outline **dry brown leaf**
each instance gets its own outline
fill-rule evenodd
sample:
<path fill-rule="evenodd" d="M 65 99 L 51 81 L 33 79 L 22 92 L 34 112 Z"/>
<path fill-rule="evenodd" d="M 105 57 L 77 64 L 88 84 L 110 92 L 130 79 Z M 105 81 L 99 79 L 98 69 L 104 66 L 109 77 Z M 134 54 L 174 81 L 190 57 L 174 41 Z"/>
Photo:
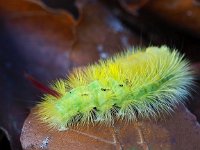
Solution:
<path fill-rule="evenodd" d="M 200 36 L 200 21 L 199 17 L 200 13 L 200 2 L 197 0 L 186 0 L 182 1 L 178 0 L 150 0 L 143 8 L 148 11 L 159 17 L 166 22 L 168 22 L 168 24 L 172 24 L 180 28 L 184 29 L 194 35 Z"/>
<path fill-rule="evenodd" d="M 24 150 L 43 149 L 47 149 L 51 150 L 56 149 L 63 150 L 67 149 L 76 150 L 76 149 L 85 150 L 90 149 L 103 150 L 101 149 L 108 150 L 114 149 L 119 150 L 123 149 L 126 150 L 132 149 L 143 150 L 147 150 L 151 149 L 156 150 L 193 150 L 200 149 L 199 141 L 200 135 L 200 126 L 196 120 L 196 117 L 189 112 L 184 106 L 179 106 L 177 110 L 172 115 L 174 116 L 167 116 L 164 120 L 156 121 L 144 121 L 138 122 L 126 123 L 122 121 L 116 122 L 113 127 L 107 127 L 103 125 L 89 126 L 81 127 L 83 126 L 78 126 L 78 128 L 73 128 L 66 131 L 58 131 L 53 129 L 49 129 L 49 127 L 39 121 L 34 114 L 36 110 L 33 110 L 26 120 L 23 127 L 22 131 L 21 140 Z"/>

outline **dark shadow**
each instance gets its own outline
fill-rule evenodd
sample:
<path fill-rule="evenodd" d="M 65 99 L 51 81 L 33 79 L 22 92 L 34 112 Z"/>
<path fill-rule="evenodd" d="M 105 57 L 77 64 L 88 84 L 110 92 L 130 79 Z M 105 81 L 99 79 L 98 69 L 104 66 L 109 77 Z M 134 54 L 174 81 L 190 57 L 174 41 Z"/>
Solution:
<path fill-rule="evenodd" d="M 79 15 L 78 9 L 77 8 L 75 4 L 75 0 L 42 0 L 44 4 L 45 4 L 49 7 L 53 8 L 54 9 L 62 9 L 67 11 L 71 13 L 75 19 L 78 19 Z"/>
<path fill-rule="evenodd" d="M 6 135 L 3 130 L 0 129 L 0 149 L 5 150 L 11 150 L 10 144 L 8 139 Z"/>
<path fill-rule="evenodd" d="M 0 18 L 0 84 L 1 82 L 0 91 L 1 100 L 0 103 L 0 127 L 4 128 L 8 133 L 10 137 L 10 145 L 4 133 L 0 142 L 0 150 L 7 150 L 10 146 L 14 150 L 21 150 L 20 138 L 21 130 L 24 121 L 29 112 L 29 108 L 30 108 L 35 104 L 29 102 L 35 102 L 34 96 L 38 93 L 29 83 L 24 77 L 23 72 L 26 71 L 27 65 L 28 62 L 22 56 L 19 52 L 20 50 L 6 27 L 4 18 Z"/>

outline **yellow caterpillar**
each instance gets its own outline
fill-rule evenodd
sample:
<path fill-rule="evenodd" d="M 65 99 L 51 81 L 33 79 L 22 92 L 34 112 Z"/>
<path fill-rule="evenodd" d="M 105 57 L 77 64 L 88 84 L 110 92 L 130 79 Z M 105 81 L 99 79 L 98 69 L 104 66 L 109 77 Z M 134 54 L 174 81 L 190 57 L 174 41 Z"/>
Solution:
<path fill-rule="evenodd" d="M 112 124 L 115 119 L 124 119 L 130 121 L 140 118 L 157 117 L 161 113 L 168 113 L 173 110 L 176 105 L 185 101 L 193 84 L 193 73 L 189 65 L 189 64 L 177 50 L 171 50 L 165 46 L 159 47 L 150 47 L 142 49 L 133 49 L 117 55 L 107 60 L 100 60 L 99 63 L 94 64 L 81 69 L 75 69 L 66 80 L 59 80 L 51 87 L 61 95 L 59 96 L 45 95 L 42 100 L 37 106 L 37 114 L 42 122 L 48 123 L 51 127 L 62 130 L 78 124 L 99 123 Z"/>

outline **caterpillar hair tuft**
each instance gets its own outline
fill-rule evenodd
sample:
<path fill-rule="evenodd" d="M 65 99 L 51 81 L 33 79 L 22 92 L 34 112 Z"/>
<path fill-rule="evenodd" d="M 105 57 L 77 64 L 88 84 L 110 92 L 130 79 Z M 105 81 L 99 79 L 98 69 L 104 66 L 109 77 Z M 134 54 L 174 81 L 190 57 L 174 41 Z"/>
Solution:
<path fill-rule="evenodd" d="M 58 97 L 46 94 L 41 102 L 37 106 L 37 115 L 41 121 L 46 123 L 51 127 L 61 130 L 80 124 L 89 124 L 104 123 L 109 125 L 113 124 L 115 119 L 123 119 L 129 121 L 145 118 L 157 117 L 162 113 L 169 113 L 180 103 L 184 103 L 190 93 L 189 93 L 193 86 L 194 76 L 188 61 L 176 50 L 171 50 L 165 46 L 159 47 L 149 47 L 141 49 L 131 49 L 106 60 L 101 60 L 97 63 L 80 69 L 74 69 L 67 79 L 59 80 L 52 85 L 53 90 L 57 91 L 61 95 Z"/>

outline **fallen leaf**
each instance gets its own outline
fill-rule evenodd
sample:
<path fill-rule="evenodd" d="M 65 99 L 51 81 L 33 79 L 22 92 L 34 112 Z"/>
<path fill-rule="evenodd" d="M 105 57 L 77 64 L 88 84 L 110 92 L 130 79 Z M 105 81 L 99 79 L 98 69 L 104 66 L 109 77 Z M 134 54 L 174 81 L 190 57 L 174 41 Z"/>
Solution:
<path fill-rule="evenodd" d="M 165 22 L 169 24 L 171 24 L 177 27 L 177 28 L 181 28 L 190 33 L 199 37 L 200 37 L 200 29 L 199 31 L 200 25 L 200 21 L 199 17 L 200 13 L 200 2 L 197 0 L 186 0 L 182 1 L 176 0 L 161 0 L 163 1 L 157 0 L 151 0 L 142 8 L 145 10 L 151 13 L 160 18 Z"/>
<path fill-rule="evenodd" d="M 126 150 L 131 149 L 145 150 L 149 149 L 158 150 L 187 150 L 200 149 L 199 141 L 200 135 L 200 126 L 196 119 L 196 117 L 189 112 L 185 107 L 180 105 L 177 110 L 171 114 L 174 116 L 168 116 L 164 119 L 157 121 L 144 121 L 128 123 L 121 121 L 116 122 L 112 127 L 104 126 L 106 125 L 84 126 L 79 126 L 76 128 L 72 128 L 66 131 L 58 131 L 54 129 L 49 129 L 49 127 L 38 120 L 34 114 L 36 110 L 33 110 L 28 117 L 25 122 L 22 131 L 21 139 L 22 145 L 24 150 L 43 149 L 45 148 L 50 150 L 57 149 L 62 150 L 69 149 L 74 150 L 78 149 L 82 150 L 93 149 L 99 150 L 124 149 Z"/>

